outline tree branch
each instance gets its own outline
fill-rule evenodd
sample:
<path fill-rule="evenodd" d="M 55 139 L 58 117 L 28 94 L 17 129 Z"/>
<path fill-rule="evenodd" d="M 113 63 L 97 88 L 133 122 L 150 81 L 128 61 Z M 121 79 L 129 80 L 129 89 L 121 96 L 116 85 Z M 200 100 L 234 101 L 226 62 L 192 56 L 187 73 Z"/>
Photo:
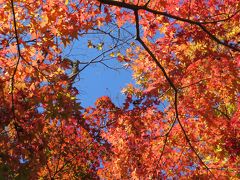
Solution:
<path fill-rule="evenodd" d="M 19 135 L 18 133 L 19 129 L 22 129 L 20 125 L 16 122 L 15 106 L 14 99 L 14 89 L 15 81 L 15 77 L 18 67 L 19 64 L 22 57 L 20 47 L 19 38 L 17 28 L 16 17 L 14 7 L 14 2 L 15 1 L 11 0 L 11 6 L 13 18 L 13 24 L 15 35 L 17 50 L 18 54 L 18 58 L 12 75 L 11 80 L 11 85 L 10 89 L 12 105 L 12 112 L 14 121 L 14 125 L 15 129 L 17 131 L 18 137 Z"/>
<path fill-rule="evenodd" d="M 173 82 L 167 74 L 164 68 L 159 62 L 155 56 L 145 43 L 142 40 L 140 36 L 139 23 L 138 9 L 134 11 L 135 16 L 136 26 L 136 38 L 148 53 L 156 64 L 160 69 L 163 72 L 164 76 L 168 82 L 169 84 L 173 89 L 175 93 L 174 100 L 175 117 L 176 119 L 179 123 L 181 129 L 187 142 L 191 149 L 197 157 L 202 165 L 211 173 L 213 177 L 215 177 L 214 176 L 211 171 L 208 167 L 203 161 L 201 157 L 200 157 L 198 153 L 193 146 L 187 134 L 185 129 L 182 124 L 179 117 L 178 108 L 178 92 L 179 92 L 177 88 L 174 84 Z"/>
<path fill-rule="evenodd" d="M 195 25 L 201 28 L 204 32 L 208 34 L 210 38 L 219 44 L 220 44 L 233 50 L 236 51 L 240 52 L 240 49 L 234 46 L 227 43 L 224 42 L 226 41 L 222 41 L 219 39 L 208 30 L 207 29 L 203 24 L 209 24 L 214 22 L 201 22 L 188 19 L 173 15 L 166 12 L 159 11 L 151 9 L 144 5 L 145 6 L 140 6 L 123 2 L 108 0 L 98 0 L 100 3 L 117 6 L 118 7 L 126 8 L 134 11 L 143 10 L 150 12 L 156 15 L 161 15 L 170 18 L 180 21 L 189 23 L 190 24 Z M 239 11 L 235 12 L 238 13 Z"/>
<path fill-rule="evenodd" d="M 163 74 L 166 79 L 170 85 L 174 90 L 175 91 L 177 92 L 178 91 L 176 86 L 175 86 L 173 82 L 168 75 L 164 68 L 159 62 L 153 53 L 148 47 L 142 40 L 140 36 L 140 30 L 139 21 L 138 10 L 135 10 L 134 13 L 135 13 L 136 29 L 136 40 L 139 41 L 139 42 L 148 53 L 151 57 L 157 66 L 158 67 L 159 67 Z"/>

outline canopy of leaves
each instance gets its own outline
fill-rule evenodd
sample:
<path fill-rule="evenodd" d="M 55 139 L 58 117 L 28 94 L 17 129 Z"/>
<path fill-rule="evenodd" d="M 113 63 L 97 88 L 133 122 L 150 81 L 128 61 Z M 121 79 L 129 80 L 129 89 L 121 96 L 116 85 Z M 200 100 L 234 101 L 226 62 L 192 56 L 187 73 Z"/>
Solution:
<path fill-rule="evenodd" d="M 240 179 L 240 83 L 239 79 L 240 57 L 240 3 L 235 0 L 212 0 L 206 1 L 188 0 L 38 0 L 0 0 L 0 152 L 0 176 L 6 179 L 144 179 L 188 178 L 199 179 L 230 178 Z M 126 98 L 122 105 L 116 106 L 107 95 L 95 101 L 95 107 L 82 107 L 77 98 L 79 94 L 78 88 L 72 86 L 78 74 L 92 63 L 101 63 L 110 68 L 104 61 L 109 60 L 117 60 L 132 71 L 136 84 L 130 84 L 122 90 Z M 62 56 L 65 48 L 76 40 L 86 38 L 88 34 L 96 34 L 98 40 L 89 38 L 87 46 L 99 52 L 99 56 L 85 64 Z M 78 65 L 85 65 L 81 70 Z M 109 39 L 102 41 L 103 36 Z"/>

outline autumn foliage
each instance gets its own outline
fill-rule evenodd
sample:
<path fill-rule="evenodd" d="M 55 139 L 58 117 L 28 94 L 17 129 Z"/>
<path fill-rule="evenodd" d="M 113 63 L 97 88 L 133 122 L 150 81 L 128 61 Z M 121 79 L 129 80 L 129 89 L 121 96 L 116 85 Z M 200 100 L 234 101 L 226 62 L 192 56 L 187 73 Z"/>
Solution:
<path fill-rule="evenodd" d="M 6 179 L 163 179 L 171 178 L 184 179 L 240 179 L 240 83 L 239 79 L 240 57 L 240 3 L 235 0 L 212 0 L 206 1 L 186 0 L 38 0 L 0 0 L 0 176 Z M 98 37 L 105 36 L 109 37 L 105 43 L 90 38 L 86 46 L 95 49 L 101 54 L 117 60 L 132 71 L 136 84 L 130 84 L 121 91 L 125 94 L 125 102 L 118 107 L 107 95 L 97 99 L 94 107 L 82 107 L 78 99 L 80 87 L 73 86 L 76 77 L 81 71 L 78 66 L 81 62 L 64 57 L 63 53 L 66 47 L 91 33 L 98 33 Z M 103 59 L 98 61 L 90 61 L 87 65 L 98 62 L 103 63 Z M 111 40 L 118 43 L 113 46 L 108 45 Z"/>

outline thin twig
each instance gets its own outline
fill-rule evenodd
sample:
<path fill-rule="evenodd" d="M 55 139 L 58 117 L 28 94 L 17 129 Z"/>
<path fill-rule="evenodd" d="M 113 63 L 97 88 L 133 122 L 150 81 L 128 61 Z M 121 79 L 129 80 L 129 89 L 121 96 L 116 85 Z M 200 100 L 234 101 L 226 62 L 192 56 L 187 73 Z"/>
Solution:
<path fill-rule="evenodd" d="M 231 119 L 228 115 L 228 114 L 217 108 L 212 108 L 217 111 L 223 115 L 230 121 Z"/>
<path fill-rule="evenodd" d="M 105 51 L 88 62 L 87 63 L 84 67 L 79 70 L 81 72 L 91 64 L 96 63 L 96 60 L 102 56 L 106 55 L 105 54 L 110 52 L 117 47 L 122 45 L 126 43 L 127 42 L 133 38 L 129 38 L 131 39 L 128 39 L 122 43 L 117 45 L 115 45 L 111 48 Z"/>
<path fill-rule="evenodd" d="M 160 162 L 164 153 L 166 145 L 167 145 L 167 141 L 171 131 L 172 131 L 173 128 L 175 123 L 176 123 L 176 118 L 175 118 L 170 127 L 168 131 L 165 135 L 164 143 L 161 153 L 157 162 L 156 167 L 153 174 L 155 174 L 158 168 Z"/>
<path fill-rule="evenodd" d="M 76 158 L 79 154 L 80 153 L 87 149 L 94 141 L 91 141 L 86 147 L 79 151 L 77 152 L 79 153 L 75 153 L 75 155 L 64 163 L 54 174 L 55 177 L 59 172 L 60 172 L 71 162 Z"/>

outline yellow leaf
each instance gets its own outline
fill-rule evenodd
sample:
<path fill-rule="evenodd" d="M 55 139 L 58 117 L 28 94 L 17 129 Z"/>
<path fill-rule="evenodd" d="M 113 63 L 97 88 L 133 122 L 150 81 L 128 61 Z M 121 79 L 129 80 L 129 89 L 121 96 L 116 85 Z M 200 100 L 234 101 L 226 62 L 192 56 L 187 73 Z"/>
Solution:
<path fill-rule="evenodd" d="M 121 56 L 121 54 L 118 50 L 117 55 L 117 56 Z"/>
<path fill-rule="evenodd" d="M 99 43 L 97 47 L 98 50 L 102 50 L 103 48 L 103 44 L 105 43 Z"/>
<path fill-rule="evenodd" d="M 65 0 L 65 5 L 66 5 L 70 2 L 68 0 Z"/>
<path fill-rule="evenodd" d="M 47 14 L 45 13 L 43 13 L 41 19 L 42 17 L 42 20 L 40 24 L 42 27 L 46 26 L 47 25 L 49 20 Z"/>
<path fill-rule="evenodd" d="M 112 52 L 108 55 L 110 55 L 110 57 L 115 57 L 115 56 L 114 52 Z"/>

